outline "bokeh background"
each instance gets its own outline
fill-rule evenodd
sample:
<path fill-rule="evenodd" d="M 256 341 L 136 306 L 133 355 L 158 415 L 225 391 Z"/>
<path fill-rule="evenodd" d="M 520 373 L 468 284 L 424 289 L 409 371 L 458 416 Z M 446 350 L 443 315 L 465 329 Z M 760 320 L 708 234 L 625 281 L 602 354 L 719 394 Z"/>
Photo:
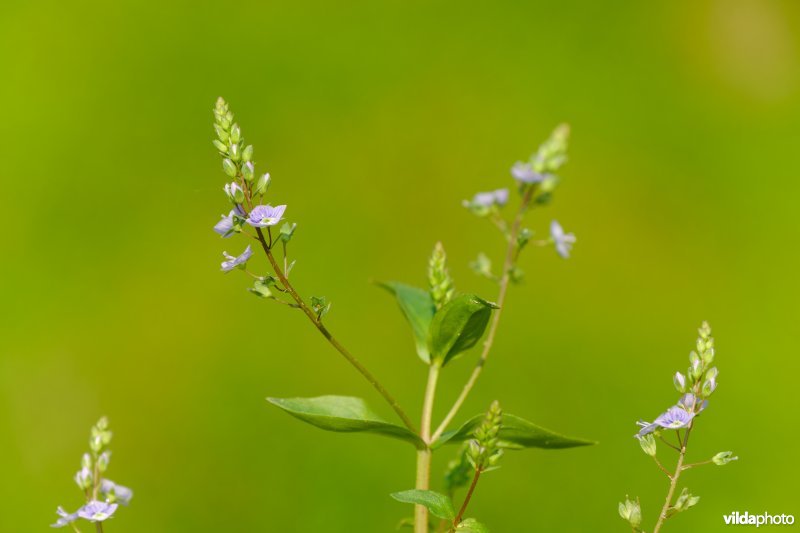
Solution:
<path fill-rule="evenodd" d="M 412 486 L 414 454 L 405 444 L 376 437 L 322 433 L 267 405 L 265 396 L 360 394 L 389 418 L 390 411 L 299 314 L 248 295 L 245 276 L 219 274 L 220 251 L 240 251 L 245 241 L 221 241 L 210 229 L 227 207 L 218 157 L 211 145 L 211 107 L 219 94 L 228 99 L 256 153 L 257 169 L 273 173 L 272 200 L 288 204 L 288 217 L 297 222 L 295 283 L 305 295 L 324 294 L 334 302 L 328 324 L 413 412 L 419 411 L 425 372 L 395 304 L 368 281 L 391 278 L 422 285 L 427 255 L 436 239 L 445 241 L 459 287 L 493 298 L 493 286 L 474 277 L 466 265 L 480 250 L 499 258 L 501 246 L 492 229 L 459 206 L 477 190 L 512 184 L 507 169 L 533 151 L 559 121 L 573 125 L 571 158 L 553 205 L 532 215 L 530 226 L 543 232 L 552 217 L 579 236 L 572 260 L 563 261 L 550 249 L 535 250 L 522 260 L 529 281 L 512 291 L 495 351 L 463 417 L 499 398 L 508 410 L 560 431 L 601 441 L 591 449 L 510 453 L 499 472 L 485 477 L 471 512 L 497 531 L 626 531 L 615 506 L 627 494 L 640 496 L 649 528 L 664 497 L 666 482 L 632 439 L 637 418 L 652 418 L 676 399 L 670 374 L 685 367 L 701 320 L 711 321 L 718 343 L 720 386 L 692 441 L 695 460 L 731 448 L 743 458 L 729 467 L 693 470 L 685 481 L 702 503 L 667 527 L 672 531 L 724 531 L 722 515 L 735 511 L 800 514 L 797 371 L 800 83 L 800 6 L 791 1 L 563 2 L 76 2 L 10 0 L 0 13 L 0 143 L 3 159 L 0 355 L 0 531 L 44 531 L 59 504 L 76 509 L 81 498 L 72 481 L 92 423 L 106 413 L 116 434 L 110 477 L 134 488 L 137 497 L 105 528 L 113 533 L 207 531 L 386 532 L 411 511 L 386 495 Z M 439 406 L 454 398 L 476 355 L 462 358 L 443 379 Z M 437 476 L 450 455 L 438 455 Z"/>

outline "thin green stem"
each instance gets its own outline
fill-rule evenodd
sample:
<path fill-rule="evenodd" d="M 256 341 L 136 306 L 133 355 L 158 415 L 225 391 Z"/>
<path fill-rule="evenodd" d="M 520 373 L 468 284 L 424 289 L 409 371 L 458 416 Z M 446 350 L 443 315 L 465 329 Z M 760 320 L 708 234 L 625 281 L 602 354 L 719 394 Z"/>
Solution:
<path fill-rule="evenodd" d="M 430 475 L 432 452 L 430 448 L 430 438 L 432 414 L 439 374 L 441 366 L 437 363 L 430 364 L 423 405 L 420 426 L 420 436 L 426 447 L 417 451 L 416 481 L 415 488 L 419 490 L 428 490 L 430 486 Z M 415 512 L 414 529 L 415 533 L 428 533 L 428 511 L 426 507 L 419 505 L 415 505 Z"/>
<path fill-rule="evenodd" d="M 481 354 L 477 363 L 466 383 L 453 405 L 435 431 L 431 440 L 434 441 L 439 438 L 456 416 L 481 374 L 494 343 L 510 280 L 510 274 L 517 259 L 517 239 L 522 224 L 523 216 L 529 205 L 534 191 L 534 187 L 529 187 L 524 195 L 508 236 L 508 244 L 496 303 L 498 307 L 494 312 L 487 336 Z"/>
<path fill-rule="evenodd" d="M 664 504 L 662 508 L 657 522 L 652 533 L 658 533 L 668 517 L 668 514 L 678 483 L 683 468 L 688 440 L 693 425 L 691 422 L 687 428 L 682 444 L 678 461 L 675 469 L 675 473 L 670 477 L 670 486 Z"/>
<path fill-rule="evenodd" d="M 336 350 L 368 381 L 393 409 L 408 429 L 417 434 L 417 432 L 412 421 L 401 407 L 398 402 L 366 367 L 347 350 L 330 332 L 323 324 L 321 320 L 317 315 L 305 302 L 289 281 L 284 272 L 272 253 L 271 246 L 267 241 L 261 228 L 256 228 L 258 239 L 276 275 L 283 286 L 303 312 L 317 329 Z"/>
<path fill-rule="evenodd" d="M 100 521 L 96 522 L 95 521 L 96 527 L 96 529 L 97 533 L 103 533 L 103 529 L 102 522 L 98 522 Z"/>
<path fill-rule="evenodd" d="M 461 522 L 472 497 L 480 477 L 481 473 L 480 467 L 476 471 L 469 488 L 464 501 L 457 515 L 452 524 L 451 531 L 455 531 L 457 527 Z"/>

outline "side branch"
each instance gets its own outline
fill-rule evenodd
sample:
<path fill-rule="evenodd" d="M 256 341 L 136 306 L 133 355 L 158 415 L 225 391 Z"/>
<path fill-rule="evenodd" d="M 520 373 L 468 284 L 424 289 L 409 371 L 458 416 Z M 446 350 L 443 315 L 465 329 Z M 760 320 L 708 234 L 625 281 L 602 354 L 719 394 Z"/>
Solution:
<path fill-rule="evenodd" d="M 290 282 L 272 253 L 271 248 L 261 228 L 256 228 L 257 237 L 279 280 L 285 289 L 303 312 L 317 329 L 336 350 L 370 383 L 392 408 L 408 429 L 415 433 L 418 433 L 412 421 L 401 407 L 398 402 L 361 362 L 352 355 L 328 330 L 317 315 L 305 302 Z"/>

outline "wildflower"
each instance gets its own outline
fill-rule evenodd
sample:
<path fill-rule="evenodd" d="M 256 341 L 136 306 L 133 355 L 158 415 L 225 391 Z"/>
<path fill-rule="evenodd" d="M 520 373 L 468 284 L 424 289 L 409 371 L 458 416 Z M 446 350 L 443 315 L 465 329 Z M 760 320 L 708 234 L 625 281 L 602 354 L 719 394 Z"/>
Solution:
<path fill-rule="evenodd" d="M 642 427 L 637 436 L 642 437 L 651 433 L 660 427 L 667 429 L 679 429 L 688 426 L 694 417 L 694 413 L 687 411 L 682 406 L 674 405 L 665 412 L 660 414 L 652 423 L 644 422 L 638 422 Z"/>
<path fill-rule="evenodd" d="M 708 404 L 707 399 L 701 402 L 695 395 L 691 393 L 687 393 L 682 396 L 678 403 L 678 406 L 688 412 L 693 413 L 698 413 L 702 411 L 706 408 Z"/>
<path fill-rule="evenodd" d="M 224 189 L 225 193 L 230 200 L 235 204 L 239 204 L 243 202 L 245 198 L 243 190 L 239 184 L 235 182 L 225 184 Z"/>
<path fill-rule="evenodd" d="M 227 252 L 223 252 L 223 256 L 227 259 L 221 263 L 221 267 L 224 272 L 228 272 L 241 265 L 243 265 L 248 261 L 252 254 L 251 246 L 250 248 L 249 244 L 242 254 L 237 257 L 231 256 Z"/>
<path fill-rule="evenodd" d="M 544 181 L 547 177 L 547 175 L 534 171 L 532 165 L 518 161 L 511 169 L 511 173 L 514 178 L 520 182 L 527 184 L 540 183 Z"/>
<path fill-rule="evenodd" d="M 110 503 L 118 502 L 124 505 L 128 505 L 133 496 L 133 492 L 130 488 L 117 484 L 110 480 L 102 479 L 100 487 L 100 494 L 104 496 Z"/>
<path fill-rule="evenodd" d="M 635 529 L 641 525 L 642 518 L 640 505 L 638 501 L 631 501 L 626 496 L 626 501 L 619 504 L 619 515 L 625 520 Z"/>
<path fill-rule="evenodd" d="M 234 216 L 243 216 L 243 210 L 237 205 L 236 208 L 230 211 L 227 216 L 223 215 L 221 219 L 214 227 L 213 230 L 224 238 L 231 236 L 234 230 Z"/>
<path fill-rule="evenodd" d="M 572 233 L 565 233 L 559 223 L 555 220 L 552 220 L 550 229 L 551 237 L 557 252 L 562 258 L 568 258 L 573 245 L 576 241 L 576 236 Z"/>
<path fill-rule="evenodd" d="M 69 524 L 75 521 L 78 517 L 77 513 L 68 514 L 63 508 L 59 506 L 56 512 L 59 517 L 55 523 L 50 526 L 54 528 L 59 528 L 64 527 Z"/>
<path fill-rule="evenodd" d="M 93 480 L 93 474 L 91 469 L 85 466 L 83 466 L 75 475 L 74 479 L 77 485 L 82 489 L 86 489 L 92 486 Z"/>
<path fill-rule="evenodd" d="M 259 228 L 263 227 L 274 226 L 280 222 L 286 209 L 286 205 L 281 205 L 274 207 L 267 205 L 258 205 L 251 211 L 247 221 L 251 226 Z"/>
<path fill-rule="evenodd" d="M 673 378 L 674 385 L 679 392 L 685 392 L 686 388 L 686 378 L 681 372 L 676 372 Z"/>
<path fill-rule="evenodd" d="M 480 208 L 490 208 L 495 205 L 501 207 L 507 203 L 509 198 L 509 192 L 507 188 L 503 188 L 492 191 L 476 193 L 471 201 L 464 201 L 463 204 L 465 207 Z"/>
<path fill-rule="evenodd" d="M 82 518 L 91 522 L 100 522 L 104 521 L 112 516 L 118 507 L 118 504 L 93 500 L 82 507 L 76 513 L 79 518 Z"/>

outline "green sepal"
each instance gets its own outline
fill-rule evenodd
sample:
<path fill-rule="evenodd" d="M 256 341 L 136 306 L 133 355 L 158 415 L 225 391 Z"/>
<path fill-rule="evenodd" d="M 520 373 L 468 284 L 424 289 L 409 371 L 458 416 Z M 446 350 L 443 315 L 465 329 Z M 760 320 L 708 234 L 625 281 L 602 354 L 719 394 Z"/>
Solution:
<path fill-rule="evenodd" d="M 361 398 L 342 396 L 322 396 L 311 398 L 266 398 L 269 402 L 297 418 L 312 425 L 324 430 L 338 432 L 364 432 L 377 434 L 406 441 L 419 448 L 424 448 L 424 444 L 418 436 L 407 428 L 390 423 L 384 420 L 372 411 Z"/>
<path fill-rule="evenodd" d="M 468 518 L 459 523 L 459 524 L 456 528 L 456 532 L 467 533 L 489 533 L 488 527 L 473 518 Z"/>
<path fill-rule="evenodd" d="M 544 428 L 515 415 L 503 414 L 502 419 L 502 425 L 498 437 L 500 447 L 508 449 L 530 448 L 557 449 L 594 445 L 596 442 L 578 438 L 568 437 Z M 431 448 L 437 448 L 445 444 L 452 444 L 471 439 L 475 431 L 485 419 L 485 414 L 477 415 L 466 422 L 458 429 L 444 433 L 432 444 Z"/>
<path fill-rule="evenodd" d="M 428 291 L 398 282 L 386 282 L 377 284 L 394 295 L 403 314 L 410 325 L 414 336 L 417 354 L 426 363 L 430 363 L 430 353 L 428 347 L 428 338 L 430 326 L 436 312 L 434 301 Z"/>
<path fill-rule="evenodd" d="M 488 324 L 492 310 L 497 308 L 496 305 L 471 294 L 464 294 L 456 297 L 438 311 L 431 322 L 428 337 L 428 345 L 431 361 L 437 362 L 443 366 L 459 354 L 474 346 L 482 336 Z"/>
<path fill-rule="evenodd" d="M 430 490 L 420 490 L 415 489 L 392 493 L 391 497 L 400 502 L 421 505 L 427 508 L 431 514 L 444 520 L 454 520 L 456 516 L 455 509 L 451 499 L 446 495 Z"/>

